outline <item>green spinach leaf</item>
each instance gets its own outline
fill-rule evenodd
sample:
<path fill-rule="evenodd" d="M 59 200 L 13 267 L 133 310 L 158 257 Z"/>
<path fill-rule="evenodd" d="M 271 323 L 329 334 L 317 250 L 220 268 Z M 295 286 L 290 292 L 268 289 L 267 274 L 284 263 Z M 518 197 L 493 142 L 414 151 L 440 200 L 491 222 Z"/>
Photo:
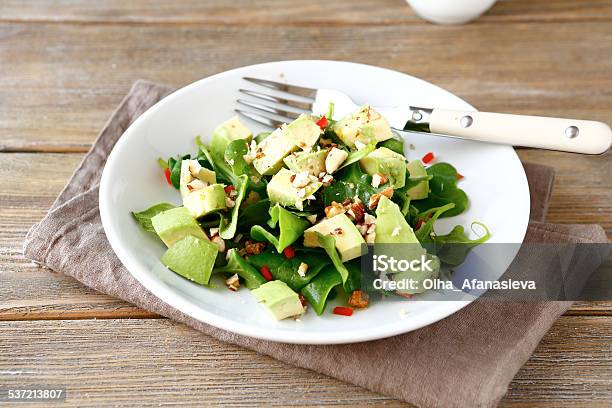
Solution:
<path fill-rule="evenodd" d="M 266 230 L 260 225 L 254 225 L 251 229 L 250 235 L 254 240 L 261 241 L 267 240 L 273 245 L 279 253 L 302 236 L 303 232 L 310 224 L 308 221 L 304 220 L 288 211 L 278 204 L 269 209 L 270 219 L 267 224 L 274 229 L 278 223 L 279 234 L 278 238 Z"/>
<path fill-rule="evenodd" d="M 251 204 L 245 205 L 240 214 L 238 224 L 238 229 L 242 231 L 250 231 L 253 226 L 258 225 L 266 224 L 270 218 L 269 213 L 270 205 L 270 201 L 266 198 Z"/>
<path fill-rule="evenodd" d="M 174 205 L 166 202 L 162 202 L 152 206 L 144 211 L 131 213 L 133 217 L 143 230 L 155 233 L 151 220 L 154 216 L 162 212 L 177 207 Z"/>
<path fill-rule="evenodd" d="M 315 278 L 324 267 L 330 264 L 326 258 L 314 253 L 303 253 L 297 254 L 293 259 L 287 259 L 284 255 L 271 252 L 266 252 L 248 257 L 248 262 L 255 267 L 259 269 L 264 266 L 268 267 L 274 279 L 283 281 L 290 287 L 297 292 Z M 300 276 L 297 271 L 302 262 L 308 264 L 308 269 L 304 277 Z"/>
<path fill-rule="evenodd" d="M 486 226 L 479 222 L 473 222 L 471 226 L 478 225 L 485 230 L 485 234 L 478 239 L 470 240 L 463 226 L 458 225 L 453 228 L 449 234 L 445 235 L 438 235 L 433 238 L 434 248 L 436 254 L 442 262 L 452 266 L 457 266 L 464 262 L 470 250 L 476 246 L 487 241 L 490 237 L 490 232 Z"/>
<path fill-rule="evenodd" d="M 360 150 L 349 152 L 348 156 L 344 162 L 339 169 L 342 169 L 352 164 L 357 162 L 367 155 L 372 152 L 376 149 L 376 143 L 370 143 Z"/>
<path fill-rule="evenodd" d="M 319 244 L 325 251 L 328 255 L 337 271 L 340 275 L 342 280 L 342 284 L 346 282 L 349 276 L 349 272 L 348 270 L 342 261 L 341 258 L 336 249 L 335 242 L 335 238 L 330 235 L 324 235 L 318 232 L 316 232 Z"/>
<path fill-rule="evenodd" d="M 246 194 L 248 187 L 249 179 L 245 174 L 237 179 L 237 184 L 234 185 L 238 193 L 234 200 L 235 204 L 231 210 L 229 222 L 221 213 L 220 215 L 219 234 L 222 239 L 231 239 L 235 237 L 240 209 L 242 203 Z"/>
<path fill-rule="evenodd" d="M 248 289 L 254 289 L 267 282 L 260 272 L 239 255 L 237 249 L 233 248 L 228 250 L 228 261 L 226 265 L 221 267 L 217 267 L 213 269 L 214 273 L 236 274 L 244 280 L 245 284 Z"/>
<path fill-rule="evenodd" d="M 379 147 L 385 147 L 399 154 L 404 155 L 404 142 L 402 138 L 398 135 L 394 134 L 394 135 L 395 136 L 390 139 L 384 141 L 379 144 Z"/>
<path fill-rule="evenodd" d="M 468 198 L 465 192 L 461 189 L 457 187 L 457 171 L 453 166 L 447 163 L 437 163 L 426 169 L 429 176 L 433 176 L 429 182 L 431 192 L 426 199 L 412 201 L 412 204 L 421 212 L 434 208 L 440 207 L 453 202 L 454 207 L 442 215 L 442 217 L 449 217 L 461 214 L 465 211 L 468 205 Z"/>
<path fill-rule="evenodd" d="M 440 207 L 430 209 L 418 215 L 418 218 L 422 220 L 423 222 L 419 229 L 414 232 L 418 240 L 421 244 L 433 242 L 431 235 L 434 230 L 434 224 L 438 218 L 455 207 L 455 203 L 449 203 L 445 205 Z"/>
<path fill-rule="evenodd" d="M 325 309 L 328 297 L 333 288 L 342 284 L 342 279 L 337 270 L 332 266 L 326 268 L 314 279 L 308 285 L 304 286 L 300 293 L 304 296 L 317 315 L 321 315 Z"/>

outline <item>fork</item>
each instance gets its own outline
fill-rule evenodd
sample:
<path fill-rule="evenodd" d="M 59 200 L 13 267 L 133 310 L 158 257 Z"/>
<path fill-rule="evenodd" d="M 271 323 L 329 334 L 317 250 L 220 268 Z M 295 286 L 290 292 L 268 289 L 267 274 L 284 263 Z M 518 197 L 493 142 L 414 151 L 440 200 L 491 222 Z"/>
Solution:
<path fill-rule="evenodd" d="M 387 118 L 393 130 L 403 136 L 436 136 L 458 138 L 494 143 L 587 154 L 602 154 L 608 151 L 612 143 L 612 131 L 606 123 L 593 121 L 460 110 L 451 110 L 434 107 L 405 106 L 373 107 Z M 249 97 L 249 99 L 237 98 L 237 104 L 250 109 L 235 109 L 237 113 L 268 127 L 275 128 L 293 120 L 303 113 L 326 114 L 330 102 L 334 102 L 334 120 L 358 110 L 359 106 L 346 94 L 337 90 L 311 88 L 251 77 L 244 77 L 243 79 L 258 86 L 260 90 L 239 89 L 240 93 Z"/>

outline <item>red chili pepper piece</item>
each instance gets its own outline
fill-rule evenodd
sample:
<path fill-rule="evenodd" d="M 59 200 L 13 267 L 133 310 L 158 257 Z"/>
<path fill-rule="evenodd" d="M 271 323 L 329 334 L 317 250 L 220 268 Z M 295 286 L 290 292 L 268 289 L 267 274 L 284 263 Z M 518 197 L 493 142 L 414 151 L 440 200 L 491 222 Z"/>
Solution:
<path fill-rule="evenodd" d="M 288 259 L 291 259 L 295 257 L 295 251 L 293 247 L 289 246 L 290 247 L 286 247 L 283 251 L 284 256 Z"/>
<path fill-rule="evenodd" d="M 260 271 L 263 277 L 268 281 L 274 280 L 273 279 L 273 277 L 268 266 L 265 265 L 260 268 Z"/>
<path fill-rule="evenodd" d="M 166 168 L 164 171 L 165 177 L 168 183 L 168 184 L 172 185 L 171 177 L 171 173 L 169 168 Z"/>
<path fill-rule="evenodd" d="M 458 180 L 460 180 L 464 178 L 464 176 L 458 172 L 457 171 L 456 178 Z"/>
<path fill-rule="evenodd" d="M 434 160 L 435 157 L 433 153 L 432 152 L 428 152 L 428 153 L 424 155 L 422 159 L 423 163 L 427 164 Z"/>
<path fill-rule="evenodd" d="M 322 130 L 326 130 L 325 129 L 328 123 L 326 116 L 322 116 L 316 123 Z"/>
<path fill-rule="evenodd" d="M 233 189 L 234 191 L 235 187 L 234 185 L 229 185 L 225 187 L 224 186 L 224 190 L 226 194 L 229 194 Z"/>
<path fill-rule="evenodd" d="M 416 230 L 420 229 L 421 225 L 422 227 L 423 221 L 422 219 L 419 219 L 415 227 L 415 231 Z"/>
<path fill-rule="evenodd" d="M 303 295 L 301 294 L 299 294 L 299 299 L 302 305 L 302 306 L 306 306 L 307 302 L 307 301 Z"/>
<path fill-rule="evenodd" d="M 349 307 L 342 307 L 338 306 L 333 309 L 333 314 L 345 316 L 351 316 L 353 313 L 353 309 Z"/>

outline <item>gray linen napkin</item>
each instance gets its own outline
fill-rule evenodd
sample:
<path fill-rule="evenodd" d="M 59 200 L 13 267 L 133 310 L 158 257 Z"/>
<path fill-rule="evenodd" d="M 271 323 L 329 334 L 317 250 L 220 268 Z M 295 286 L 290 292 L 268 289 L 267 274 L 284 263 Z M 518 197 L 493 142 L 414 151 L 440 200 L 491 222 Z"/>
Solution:
<path fill-rule="evenodd" d="M 440 322 L 410 333 L 386 339 L 356 344 L 323 346 L 291 345 L 259 340 L 230 333 L 197 321 L 169 306 L 151 294 L 133 278 L 116 257 L 105 236 L 98 210 L 98 183 L 105 160 L 116 141 L 135 118 L 171 91 L 166 87 L 138 80 L 110 118 L 92 148 L 53 205 L 47 216 L 30 230 L 24 244 L 24 252 L 27 257 L 56 271 L 74 277 L 88 287 L 125 300 L 145 309 L 184 323 L 222 341 L 240 345 L 288 363 L 307 368 L 424 407 L 488 407 L 496 405 L 506 392 L 509 383 L 553 323 L 569 306 L 570 302 L 476 302 Z M 553 180 L 553 172 L 549 167 L 525 163 L 532 196 L 531 211 L 532 218 L 525 242 L 608 242 L 603 229 L 595 225 L 559 225 L 542 223 L 546 212 Z"/>

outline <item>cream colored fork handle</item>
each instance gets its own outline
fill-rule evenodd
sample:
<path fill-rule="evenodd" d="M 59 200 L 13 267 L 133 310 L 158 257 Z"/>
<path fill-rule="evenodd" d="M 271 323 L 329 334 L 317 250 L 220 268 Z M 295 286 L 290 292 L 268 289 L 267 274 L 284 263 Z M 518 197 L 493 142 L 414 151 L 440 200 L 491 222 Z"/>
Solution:
<path fill-rule="evenodd" d="M 430 117 L 430 129 L 432 133 L 446 134 L 481 141 L 578 153 L 593 154 L 605 153 L 610 147 L 612 143 L 612 132 L 609 126 L 603 123 L 594 121 L 505 114 L 483 112 L 434 109 Z"/>

